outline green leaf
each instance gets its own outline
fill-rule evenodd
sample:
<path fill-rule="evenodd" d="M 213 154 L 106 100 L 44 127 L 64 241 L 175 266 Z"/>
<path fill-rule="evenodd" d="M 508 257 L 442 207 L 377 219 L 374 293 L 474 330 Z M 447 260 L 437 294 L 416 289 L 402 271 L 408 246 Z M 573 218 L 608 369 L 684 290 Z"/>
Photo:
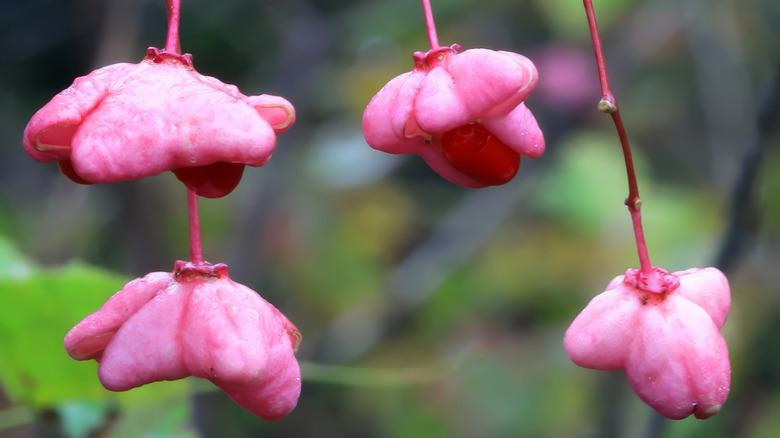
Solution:
<path fill-rule="evenodd" d="M 623 202 L 627 193 L 627 188 L 624 164 L 619 144 L 616 139 L 606 134 L 582 133 L 562 143 L 559 148 L 562 152 L 553 170 L 547 174 L 541 186 L 546 188 L 535 198 L 541 208 L 576 230 L 592 236 L 607 228 L 612 228 L 612 223 L 623 223 L 622 219 L 627 215 Z M 641 188 L 645 186 L 641 176 L 645 174 L 642 168 L 640 157 L 635 156 Z"/>
<path fill-rule="evenodd" d="M 553 169 L 545 176 L 542 186 L 546 188 L 535 197 L 539 208 L 577 233 L 591 239 L 598 238 L 616 249 L 625 248 L 627 255 L 633 252 L 633 238 L 628 211 L 623 202 L 628 192 L 625 167 L 618 139 L 606 134 L 581 133 L 560 145 L 561 153 Z M 642 211 L 645 235 L 654 263 L 672 270 L 683 269 L 704 263 L 714 244 L 712 236 L 720 227 L 717 211 L 718 204 L 709 193 L 699 193 L 682 186 L 658 183 L 649 178 L 649 172 L 644 167 L 640 148 L 633 151 L 642 200 Z"/>
<path fill-rule="evenodd" d="M 99 308 L 106 299 L 124 284 L 124 278 L 102 270 L 79 264 L 74 264 L 50 271 L 41 271 L 22 279 L 6 278 L 0 279 L 0 307 L 2 314 L 0 321 L 0 377 L 6 390 L 12 398 L 36 406 L 50 406 L 58 402 L 72 398 L 103 399 L 106 393 L 96 379 L 96 366 L 95 362 L 81 363 L 72 360 L 66 353 L 62 344 L 65 333 L 83 317 Z"/>
<path fill-rule="evenodd" d="M 91 402 L 69 402 L 61 404 L 56 408 L 62 423 L 62 428 L 66 436 L 73 438 L 80 438 L 90 436 L 91 432 L 99 427 L 104 423 L 105 419 L 111 408 L 109 403 L 103 402 L 89 401 Z"/>
<path fill-rule="evenodd" d="M 189 399 L 182 397 L 160 400 L 154 403 L 150 403 L 123 410 L 121 416 L 112 429 L 111 436 L 121 438 L 127 437 L 164 438 L 193 438 L 197 436 L 193 431 L 189 429 L 187 419 L 191 416 Z"/>
<path fill-rule="evenodd" d="M 643 202 L 643 216 L 645 228 L 645 236 L 655 263 L 673 270 L 680 270 L 695 266 L 700 266 L 708 260 L 718 242 L 716 237 L 722 228 L 722 215 L 717 209 L 718 203 L 700 193 L 693 192 L 680 187 L 668 186 L 658 186 L 655 190 L 649 191 Z"/>
<path fill-rule="evenodd" d="M 584 37 L 588 32 L 585 10 L 581 1 L 571 0 L 537 0 L 537 4 L 555 34 L 565 37 Z M 635 2 L 631 0 L 611 0 L 609 1 L 594 1 L 594 9 L 601 29 L 606 29 Z"/>
<path fill-rule="evenodd" d="M 47 407 L 73 400 L 85 400 L 96 401 L 114 399 L 130 404 L 182 392 L 187 387 L 185 383 L 153 385 L 137 389 L 121 395 L 109 392 L 102 387 L 97 377 L 97 364 L 93 361 L 78 362 L 70 358 L 64 350 L 63 339 L 68 330 L 88 314 L 98 309 L 111 295 L 122 287 L 127 279 L 111 272 L 79 263 L 74 263 L 54 270 L 35 270 L 24 278 L 0 278 L 0 379 L 6 392 L 16 401 L 36 407 Z"/>
<path fill-rule="evenodd" d="M 34 270 L 34 266 L 6 239 L 0 236 L 0 278 L 4 278 L 23 279 L 30 275 Z"/>
<path fill-rule="evenodd" d="M 758 201 L 762 209 L 765 209 L 765 217 L 761 225 L 771 232 L 776 233 L 780 230 L 780 152 L 772 152 L 771 150 L 766 159 L 766 168 L 758 177 L 757 185 L 759 189 Z"/>

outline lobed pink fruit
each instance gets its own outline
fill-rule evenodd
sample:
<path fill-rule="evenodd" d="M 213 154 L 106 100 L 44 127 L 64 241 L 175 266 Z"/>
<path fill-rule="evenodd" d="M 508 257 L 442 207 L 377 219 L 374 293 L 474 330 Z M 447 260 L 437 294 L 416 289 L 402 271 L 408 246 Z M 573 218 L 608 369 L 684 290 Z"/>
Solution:
<path fill-rule="evenodd" d="M 718 270 L 712 267 L 671 273 L 656 268 L 652 275 L 661 279 L 665 286 L 654 290 L 646 285 L 638 270 L 629 269 L 624 276 L 616 277 L 602 294 L 596 296 L 576 318 L 566 332 L 564 346 L 571 360 L 582 367 L 604 370 L 624 369 L 631 385 L 640 398 L 663 415 L 672 419 L 682 419 L 692 414 L 701 419 L 710 417 L 718 412 L 727 399 L 730 382 L 730 362 L 726 343 L 720 333 L 731 305 L 728 279 Z"/>
<path fill-rule="evenodd" d="M 123 391 L 155 381 L 180 379 L 190 375 L 210 380 L 241 406 L 256 415 L 269 420 L 278 419 L 286 415 L 296 406 L 301 387 L 300 369 L 293 352 L 302 339 L 298 330 L 283 314 L 252 290 L 231 280 L 225 264 L 197 266 L 178 261 L 173 273 L 156 272 L 130 282 L 112 297 L 96 312 L 88 316 L 68 332 L 64 342 L 67 352 L 76 360 L 94 359 L 99 362 L 99 379 L 108 390 Z"/>
<path fill-rule="evenodd" d="M 415 69 L 395 77 L 374 96 L 364 111 L 362 123 L 365 139 L 371 147 L 392 154 L 415 154 L 420 156 L 441 176 L 453 183 L 473 188 L 502 184 L 512 179 L 519 168 L 521 155 L 536 158 L 543 154 L 545 145 L 543 135 L 534 117 L 523 103 L 534 88 L 538 78 L 535 66 L 529 59 L 516 53 L 483 49 L 473 49 L 458 53 L 459 45 L 414 53 Z M 455 142 L 446 140 L 454 136 Z"/>
<path fill-rule="evenodd" d="M 201 75 L 193 68 L 190 55 L 176 55 L 150 48 L 147 57 L 138 64 L 120 63 L 101 68 L 75 80 L 71 86 L 57 95 L 34 115 L 25 129 L 23 143 L 26 152 L 36 160 L 45 162 L 57 160 L 63 172 L 78 183 L 108 183 L 142 178 L 171 170 L 201 196 L 221 197 L 233 190 L 240 180 L 244 165 L 261 166 L 270 159 L 276 143 L 276 136 L 291 126 L 296 118 L 294 108 L 286 99 L 272 95 L 246 96 L 233 85 L 225 84 L 212 77 Z"/>

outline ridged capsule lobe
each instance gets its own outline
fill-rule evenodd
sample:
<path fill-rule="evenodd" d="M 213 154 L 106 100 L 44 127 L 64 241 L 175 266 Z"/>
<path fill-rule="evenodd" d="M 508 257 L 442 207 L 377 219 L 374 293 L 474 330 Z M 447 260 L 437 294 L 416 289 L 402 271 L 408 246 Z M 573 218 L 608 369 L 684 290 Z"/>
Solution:
<path fill-rule="evenodd" d="M 195 267 L 179 262 L 174 273 L 155 272 L 132 281 L 108 300 L 99 310 L 88 316 L 69 331 L 65 338 L 65 348 L 75 360 L 94 359 L 99 362 L 99 379 L 106 388 L 115 391 L 123 391 L 155 381 L 180 379 L 189 376 L 205 378 L 221 388 L 237 403 L 254 414 L 269 420 L 278 419 L 288 414 L 296 405 L 301 389 L 300 369 L 294 355 L 301 338 L 297 329 L 282 313 L 252 290 L 229 279 L 226 265 Z"/>
<path fill-rule="evenodd" d="M 261 166 L 270 159 L 276 144 L 276 137 L 292 125 L 295 119 L 295 109 L 286 99 L 272 95 L 246 96 L 235 87 L 212 77 L 200 75 L 193 67 L 189 55 L 173 55 L 151 48 L 147 57 L 138 64 L 120 63 L 101 68 L 75 80 L 71 86 L 57 95 L 30 119 L 23 136 L 23 147 L 31 157 L 39 161 L 58 161 L 64 174 L 79 183 L 107 183 L 138 179 L 171 170 L 202 197 L 221 197 L 233 190 L 240 180 L 244 165 Z"/>
<path fill-rule="evenodd" d="M 642 400 L 668 418 L 681 419 L 693 414 L 698 418 L 706 418 L 718 412 L 728 397 L 730 382 L 730 364 L 727 346 L 720 332 L 730 308 L 730 289 L 726 277 L 716 268 L 691 269 L 670 274 L 656 268 L 660 275 L 671 276 L 674 289 L 663 291 L 647 291 L 638 286 L 636 270 L 629 270 L 626 275 L 615 278 L 603 293 L 595 297 L 576 318 L 568 329 L 564 339 L 564 346 L 571 360 L 582 367 L 605 370 L 624 369 L 632 387 Z"/>

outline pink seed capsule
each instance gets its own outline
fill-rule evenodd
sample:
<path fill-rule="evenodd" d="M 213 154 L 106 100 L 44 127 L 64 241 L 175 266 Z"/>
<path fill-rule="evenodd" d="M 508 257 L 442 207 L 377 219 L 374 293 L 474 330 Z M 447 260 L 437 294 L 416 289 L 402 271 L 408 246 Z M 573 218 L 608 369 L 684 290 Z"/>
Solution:
<path fill-rule="evenodd" d="M 537 159 L 543 154 L 545 145 L 543 135 L 534 117 L 523 103 L 537 83 L 537 72 L 533 62 L 516 53 L 483 49 L 472 49 L 459 53 L 460 46 L 454 45 L 414 54 L 415 68 L 410 72 L 397 76 L 384 86 L 371 100 L 363 113 L 363 133 L 368 144 L 375 149 L 394 154 L 410 153 L 419 155 L 440 175 L 453 183 L 472 188 L 504 184 L 513 178 L 519 168 L 521 155 Z"/>
<path fill-rule="evenodd" d="M 595 297 L 576 318 L 566 332 L 564 346 L 571 360 L 582 367 L 604 370 L 624 369 L 632 387 L 640 398 L 664 416 L 673 419 L 682 419 L 692 414 L 701 419 L 710 417 L 718 412 L 727 399 L 730 383 L 730 362 L 726 343 L 720 333 L 731 304 L 728 280 L 718 269 L 711 268 L 697 268 L 670 274 L 658 267 L 647 277 L 633 269 L 614 279 L 603 293 Z"/>
<path fill-rule="evenodd" d="M 101 68 L 75 80 L 71 86 L 57 95 L 34 115 L 25 129 L 23 143 L 26 152 L 37 161 L 58 161 L 64 174 L 78 183 L 106 183 L 137 179 L 170 171 L 202 197 L 221 197 L 232 191 L 240 180 L 245 165 L 262 166 L 270 159 L 276 143 L 276 137 L 295 122 L 295 109 L 286 99 L 272 95 L 246 96 L 233 85 L 225 84 L 212 77 L 200 75 L 193 67 L 190 55 L 176 55 L 150 47 L 145 59 L 137 64 L 116 64 Z"/>
<path fill-rule="evenodd" d="M 130 282 L 106 302 L 99 310 L 85 318 L 68 332 L 64 342 L 67 352 L 76 360 L 95 359 L 99 364 L 99 379 L 108 390 L 123 391 L 155 381 L 180 379 L 189 376 L 205 378 L 221 388 L 237 403 L 254 414 L 269 420 L 278 419 L 286 415 L 296 406 L 301 387 L 300 369 L 293 353 L 302 339 L 298 330 L 283 314 L 252 290 L 231 280 L 225 264 L 196 266 L 178 261 L 173 273 L 156 272 Z"/>

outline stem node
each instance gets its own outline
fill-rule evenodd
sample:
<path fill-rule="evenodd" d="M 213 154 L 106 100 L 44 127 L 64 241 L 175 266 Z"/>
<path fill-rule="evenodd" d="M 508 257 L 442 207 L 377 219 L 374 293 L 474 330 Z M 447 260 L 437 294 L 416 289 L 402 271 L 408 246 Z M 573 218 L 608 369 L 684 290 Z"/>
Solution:
<path fill-rule="evenodd" d="M 624 202 L 624 206 L 625 205 L 630 209 L 638 211 L 640 210 L 642 206 L 642 202 L 640 198 L 636 197 L 627 197 Z"/>
<path fill-rule="evenodd" d="M 614 98 L 602 98 L 599 102 L 597 106 L 599 111 L 609 114 L 615 113 L 618 109 L 614 100 Z"/>

